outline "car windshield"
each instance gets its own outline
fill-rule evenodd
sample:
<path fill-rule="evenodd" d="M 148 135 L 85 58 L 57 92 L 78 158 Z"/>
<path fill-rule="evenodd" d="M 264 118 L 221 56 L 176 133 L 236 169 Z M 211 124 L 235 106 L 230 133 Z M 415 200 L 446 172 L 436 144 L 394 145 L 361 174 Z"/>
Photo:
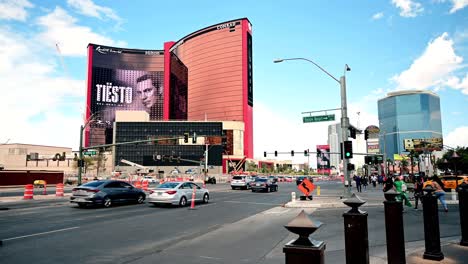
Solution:
<path fill-rule="evenodd" d="M 158 188 L 172 188 L 170 189 L 174 188 L 179 185 L 179 183 L 171 182 L 168 182 L 164 183 L 158 186 Z"/>
<path fill-rule="evenodd" d="M 259 178 L 254 181 L 259 182 L 265 182 L 268 180 L 264 178 Z"/>
<path fill-rule="evenodd" d="M 94 181 L 81 185 L 84 187 L 97 187 L 103 184 L 103 182 L 101 181 Z"/>
<path fill-rule="evenodd" d="M 244 178 L 240 176 L 235 176 L 234 175 L 233 180 L 241 180 Z"/>

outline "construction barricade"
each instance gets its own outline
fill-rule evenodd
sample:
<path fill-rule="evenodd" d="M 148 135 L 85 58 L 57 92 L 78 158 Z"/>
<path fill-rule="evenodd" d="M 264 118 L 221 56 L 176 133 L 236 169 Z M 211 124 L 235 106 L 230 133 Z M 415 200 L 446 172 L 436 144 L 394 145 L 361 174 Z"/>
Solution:
<path fill-rule="evenodd" d="M 24 195 L 23 199 L 26 200 L 34 199 L 33 198 L 33 184 L 29 184 L 25 185 Z"/>
<path fill-rule="evenodd" d="M 56 186 L 56 197 L 63 197 L 64 195 L 64 184 L 60 183 L 59 182 Z"/>

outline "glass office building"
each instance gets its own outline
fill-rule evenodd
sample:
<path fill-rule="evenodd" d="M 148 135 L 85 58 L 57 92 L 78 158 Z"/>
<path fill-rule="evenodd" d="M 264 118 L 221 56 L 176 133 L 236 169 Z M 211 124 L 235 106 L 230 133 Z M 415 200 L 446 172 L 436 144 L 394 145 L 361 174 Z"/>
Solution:
<path fill-rule="evenodd" d="M 425 139 L 442 138 L 442 130 L 440 106 L 440 100 L 439 96 L 432 92 L 424 90 L 407 90 L 388 93 L 386 97 L 378 101 L 378 113 L 380 128 L 380 152 L 386 154 L 386 157 L 393 160 L 394 154 L 401 154 L 408 153 L 405 148 L 404 139 Z"/>

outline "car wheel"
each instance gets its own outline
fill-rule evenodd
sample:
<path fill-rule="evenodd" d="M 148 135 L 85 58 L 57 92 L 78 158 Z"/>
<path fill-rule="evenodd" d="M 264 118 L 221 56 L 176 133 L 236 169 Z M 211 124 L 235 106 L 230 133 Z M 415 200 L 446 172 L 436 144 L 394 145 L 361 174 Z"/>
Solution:
<path fill-rule="evenodd" d="M 181 198 L 179 202 L 179 204 L 181 207 L 185 207 L 187 204 L 187 200 L 185 196 L 181 197 Z"/>
<path fill-rule="evenodd" d="M 138 204 L 142 204 L 143 203 L 145 199 L 144 195 L 140 194 L 139 196 L 138 194 L 137 202 Z"/>
<path fill-rule="evenodd" d="M 203 197 L 203 203 L 208 203 L 209 199 L 209 197 L 208 193 L 205 193 Z"/>
<path fill-rule="evenodd" d="M 255 192 L 255 190 L 253 189 L 250 190 L 253 192 Z"/>
<path fill-rule="evenodd" d="M 85 208 L 86 207 L 86 203 L 78 203 L 79 208 Z"/>
<path fill-rule="evenodd" d="M 107 208 L 111 207 L 112 203 L 112 201 L 109 197 L 105 197 L 103 202 L 103 206 Z"/>
<path fill-rule="evenodd" d="M 235 191 L 235 187 L 231 187 L 233 191 L 234 189 Z"/>

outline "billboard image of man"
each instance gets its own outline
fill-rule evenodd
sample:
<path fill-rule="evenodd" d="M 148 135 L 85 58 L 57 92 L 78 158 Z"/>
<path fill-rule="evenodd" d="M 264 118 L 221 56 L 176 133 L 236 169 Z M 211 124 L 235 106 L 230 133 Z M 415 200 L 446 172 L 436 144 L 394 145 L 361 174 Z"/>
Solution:
<path fill-rule="evenodd" d="M 148 73 L 136 79 L 136 93 L 142 104 L 147 112 L 152 116 L 154 115 L 158 116 L 157 112 L 162 110 L 163 99 L 162 92 L 162 88 L 160 84 L 159 79 L 155 75 Z"/>

